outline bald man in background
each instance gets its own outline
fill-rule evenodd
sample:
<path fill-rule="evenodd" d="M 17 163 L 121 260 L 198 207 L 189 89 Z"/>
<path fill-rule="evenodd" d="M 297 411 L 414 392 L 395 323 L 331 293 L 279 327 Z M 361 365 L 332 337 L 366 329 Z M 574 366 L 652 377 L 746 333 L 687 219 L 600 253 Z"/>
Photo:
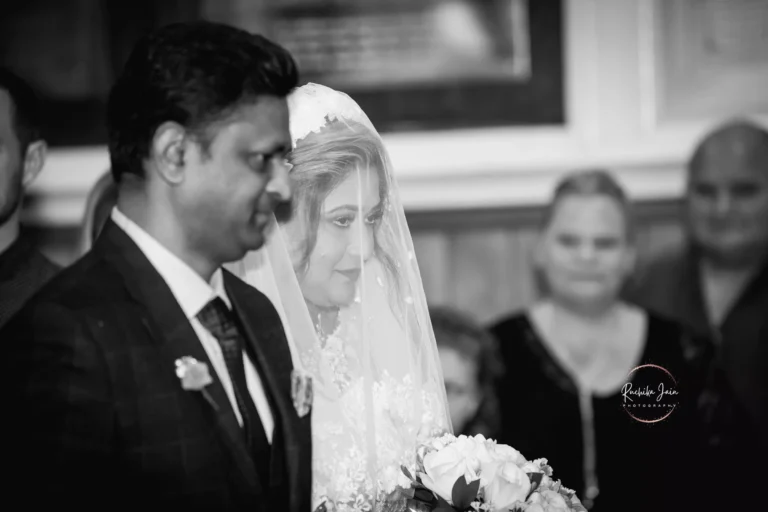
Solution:
<path fill-rule="evenodd" d="M 688 164 L 688 185 L 684 203 L 685 245 L 658 257 L 639 269 L 627 293 L 629 300 L 686 324 L 708 342 L 706 346 L 690 347 L 693 360 L 704 361 L 703 389 L 699 402 L 701 416 L 702 456 L 714 479 L 707 491 L 704 510 L 741 510 L 734 501 L 734 486 L 751 479 L 752 468 L 757 467 L 763 477 L 768 476 L 764 461 L 768 453 L 768 131 L 753 123 L 739 120 L 724 124 L 705 136 L 695 150 Z M 729 473 L 732 482 L 725 483 L 722 473 Z"/>

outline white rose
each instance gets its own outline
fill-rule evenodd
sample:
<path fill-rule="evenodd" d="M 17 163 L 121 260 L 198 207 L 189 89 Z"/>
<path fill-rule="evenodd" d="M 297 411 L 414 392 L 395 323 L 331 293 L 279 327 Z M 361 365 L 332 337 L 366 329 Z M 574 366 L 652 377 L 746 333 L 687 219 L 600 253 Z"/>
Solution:
<path fill-rule="evenodd" d="M 520 466 L 527 462 L 520 452 L 507 445 L 499 444 L 492 440 L 486 440 L 483 446 L 490 460 L 485 459 L 481 459 L 481 485 L 483 488 L 496 478 L 496 474 L 501 467 L 508 462 Z"/>
<path fill-rule="evenodd" d="M 481 446 L 474 437 L 470 437 L 462 435 L 457 438 L 455 442 L 451 446 L 459 451 L 463 454 L 468 457 L 474 457 L 477 451 Z"/>
<path fill-rule="evenodd" d="M 461 435 L 456 441 L 440 450 L 431 452 L 425 455 L 423 462 L 425 473 L 421 474 L 422 484 L 445 500 L 451 503 L 453 486 L 459 478 L 464 477 L 468 483 L 477 479 L 480 468 L 480 463 L 474 454 L 477 444 L 474 440 Z"/>
<path fill-rule="evenodd" d="M 508 445 L 500 444 L 496 444 L 494 448 L 491 452 L 496 460 L 507 462 L 511 462 L 519 466 L 521 466 L 527 462 L 524 456 L 517 450 Z"/>
<path fill-rule="evenodd" d="M 482 474 L 483 469 L 486 465 L 498 462 L 492 451 L 488 449 L 485 439 L 481 434 L 473 437 L 461 436 L 456 441 L 453 446 L 459 451 L 467 461 L 468 466 L 473 469 L 472 479 L 475 479 Z"/>
<path fill-rule="evenodd" d="M 544 490 L 532 493 L 529 501 L 532 505 L 525 509 L 526 512 L 537 512 L 540 510 L 550 512 L 569 512 L 569 506 L 561 494 L 552 490 Z M 540 508 L 531 508 L 535 506 Z"/>
<path fill-rule="evenodd" d="M 462 444 L 462 448 L 468 456 L 471 456 L 478 460 L 481 464 L 491 462 L 495 460 L 495 458 L 488 446 L 485 438 L 481 434 L 467 439 Z"/>
<path fill-rule="evenodd" d="M 471 463 L 471 467 L 477 468 L 477 476 L 479 476 L 481 481 L 481 487 L 485 487 L 495 476 L 498 469 L 502 463 L 494 454 L 492 450 L 482 436 L 476 436 L 461 446 L 464 454 Z"/>
<path fill-rule="evenodd" d="M 446 434 L 442 436 L 432 439 L 429 443 L 432 449 L 439 450 L 443 449 L 450 444 L 452 444 L 456 439 L 452 434 Z"/>
<path fill-rule="evenodd" d="M 545 458 L 540 458 L 533 461 L 536 464 L 540 467 L 542 472 L 546 475 L 551 477 L 553 472 L 552 468 L 548 465 L 548 460 Z"/>
<path fill-rule="evenodd" d="M 529 461 L 525 463 L 521 466 L 522 470 L 527 473 L 543 473 L 540 466 L 534 462 Z"/>
<path fill-rule="evenodd" d="M 522 469 L 512 462 L 503 462 L 498 468 L 493 479 L 484 488 L 485 501 L 489 508 L 493 512 L 507 510 L 517 501 L 525 501 L 531 487 L 531 481 Z"/>
<path fill-rule="evenodd" d="M 524 512 L 546 512 L 542 504 L 542 498 L 539 492 L 532 492 L 527 504 L 524 508 Z"/>

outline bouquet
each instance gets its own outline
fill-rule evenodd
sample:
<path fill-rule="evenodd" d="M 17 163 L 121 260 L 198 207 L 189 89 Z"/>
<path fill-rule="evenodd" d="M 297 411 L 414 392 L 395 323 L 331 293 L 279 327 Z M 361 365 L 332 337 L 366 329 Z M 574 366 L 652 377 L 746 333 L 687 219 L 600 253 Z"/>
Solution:
<path fill-rule="evenodd" d="M 431 440 L 418 449 L 415 476 L 405 467 L 401 468 L 413 484 L 407 491 L 407 508 L 411 511 L 454 512 L 569 512 L 586 511 L 572 490 L 566 488 L 552 478 L 553 472 L 546 459 L 528 461 L 515 449 L 479 435 L 472 437 L 447 434 Z"/>

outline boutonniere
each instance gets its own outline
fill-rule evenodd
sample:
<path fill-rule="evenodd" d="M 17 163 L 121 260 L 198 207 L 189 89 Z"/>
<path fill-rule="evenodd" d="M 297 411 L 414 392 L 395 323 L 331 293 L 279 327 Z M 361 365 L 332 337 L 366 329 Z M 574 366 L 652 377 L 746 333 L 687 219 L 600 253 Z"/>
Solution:
<path fill-rule="evenodd" d="M 311 376 L 305 374 L 299 370 L 293 369 L 291 376 L 291 380 L 292 398 L 294 406 L 299 417 L 303 417 L 309 413 L 311 409 L 313 398 L 312 380 Z"/>
<path fill-rule="evenodd" d="M 176 372 L 176 376 L 180 379 L 183 390 L 200 391 L 206 400 L 216 409 L 219 409 L 206 388 L 213 380 L 210 374 L 207 363 L 201 362 L 190 356 L 185 356 L 175 360 Z"/>

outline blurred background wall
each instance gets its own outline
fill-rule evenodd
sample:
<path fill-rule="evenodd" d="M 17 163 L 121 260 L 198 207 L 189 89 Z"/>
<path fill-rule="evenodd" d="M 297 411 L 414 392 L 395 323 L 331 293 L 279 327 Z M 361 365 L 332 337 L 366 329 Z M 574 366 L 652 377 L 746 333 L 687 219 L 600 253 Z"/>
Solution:
<path fill-rule="evenodd" d="M 305 78 L 344 90 L 358 100 L 382 132 L 394 163 L 429 301 L 459 306 L 485 321 L 528 303 L 537 293 L 530 270 L 531 250 L 543 206 L 561 172 L 588 167 L 605 167 L 614 172 L 637 203 L 641 257 L 679 243 L 678 200 L 684 188 L 684 164 L 697 139 L 716 123 L 733 116 L 747 116 L 768 125 L 768 2 L 757 0 L 342 0 L 175 0 L 119 2 L 103 0 L 5 0 L 0 8 L 0 58 L 22 72 L 45 96 L 51 152 L 48 164 L 27 198 L 23 217 L 52 258 L 67 265 L 77 257 L 77 238 L 88 191 L 109 166 L 103 123 L 103 107 L 108 88 L 138 33 L 173 20 L 207 18 L 236 24 L 272 36 L 296 54 Z"/>

